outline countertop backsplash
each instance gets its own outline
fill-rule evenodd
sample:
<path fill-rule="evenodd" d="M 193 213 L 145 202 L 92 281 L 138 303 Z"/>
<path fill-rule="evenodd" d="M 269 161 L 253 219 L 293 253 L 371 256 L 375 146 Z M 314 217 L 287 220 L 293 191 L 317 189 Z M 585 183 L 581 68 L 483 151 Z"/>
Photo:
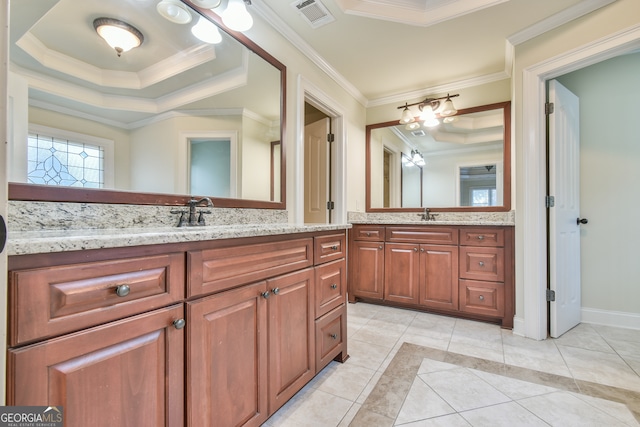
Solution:
<path fill-rule="evenodd" d="M 176 227 L 180 214 L 171 214 L 171 210 L 188 210 L 188 207 L 172 206 L 108 204 L 74 203 L 19 201 L 9 201 L 7 218 L 9 231 L 17 232 L 22 231 L 100 229 Z M 286 210 L 235 208 L 213 208 L 198 207 L 197 211 L 211 209 L 211 213 L 204 216 L 207 225 L 222 225 L 288 223 L 288 214 Z"/>

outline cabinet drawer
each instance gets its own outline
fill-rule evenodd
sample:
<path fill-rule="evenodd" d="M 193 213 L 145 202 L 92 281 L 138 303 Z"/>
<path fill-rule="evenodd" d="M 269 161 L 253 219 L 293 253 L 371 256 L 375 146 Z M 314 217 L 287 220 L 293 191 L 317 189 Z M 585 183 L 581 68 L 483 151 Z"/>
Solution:
<path fill-rule="evenodd" d="M 39 339 L 63 334 L 171 304 L 184 298 L 185 266 L 183 253 L 119 260 L 10 271 L 10 294 L 11 301 L 10 324 L 10 345 L 17 345 Z"/>
<path fill-rule="evenodd" d="M 187 252 L 187 258 L 189 273 L 187 288 L 188 297 L 209 294 L 297 270 L 310 266 L 313 262 L 313 239 L 309 238 L 299 239 L 259 244 L 252 244 Z"/>
<path fill-rule="evenodd" d="M 458 228 L 425 226 L 423 227 L 386 227 L 386 241 L 393 242 L 421 243 L 438 244 L 458 244 Z"/>
<path fill-rule="evenodd" d="M 373 241 L 384 241 L 385 237 L 385 227 L 381 226 L 375 226 L 355 225 L 352 232 L 354 240 Z"/>
<path fill-rule="evenodd" d="M 314 252 L 314 263 L 319 264 L 339 259 L 345 257 L 346 249 L 346 237 L 345 233 L 315 237 Z"/>
<path fill-rule="evenodd" d="M 346 264 L 345 260 L 339 260 L 333 262 L 324 264 L 315 268 L 315 318 L 320 317 L 345 302 L 346 290 Z"/>
<path fill-rule="evenodd" d="M 460 231 L 460 245 L 473 246 L 486 246 L 499 247 L 504 246 L 504 229 L 490 228 L 465 228 Z"/>
<path fill-rule="evenodd" d="M 327 314 L 316 321 L 316 372 L 318 372 L 328 364 L 333 359 L 342 352 L 346 353 L 346 337 L 347 331 L 346 320 L 346 306 L 342 305 Z"/>
<path fill-rule="evenodd" d="M 469 280 L 460 280 L 460 287 L 459 291 L 460 299 L 460 310 L 464 312 L 497 317 L 504 317 L 504 284 L 500 283 L 475 281 Z"/>
<path fill-rule="evenodd" d="M 480 247 L 460 246 L 460 277 L 466 279 L 484 280 L 502 282 L 504 281 L 504 249 L 495 247 Z"/>

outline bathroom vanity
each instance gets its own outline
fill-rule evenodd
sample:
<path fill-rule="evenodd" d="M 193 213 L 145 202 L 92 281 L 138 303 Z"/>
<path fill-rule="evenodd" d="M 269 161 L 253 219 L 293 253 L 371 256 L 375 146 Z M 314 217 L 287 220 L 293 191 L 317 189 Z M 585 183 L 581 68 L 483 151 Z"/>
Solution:
<path fill-rule="evenodd" d="M 99 231 L 66 231 L 19 234 L 10 240 L 7 405 L 62 405 L 67 425 L 207 426 L 260 425 L 333 359 L 344 361 L 347 357 L 346 326 L 346 225 L 292 226 L 283 223 L 248 226 L 213 226 L 183 229 Z"/>

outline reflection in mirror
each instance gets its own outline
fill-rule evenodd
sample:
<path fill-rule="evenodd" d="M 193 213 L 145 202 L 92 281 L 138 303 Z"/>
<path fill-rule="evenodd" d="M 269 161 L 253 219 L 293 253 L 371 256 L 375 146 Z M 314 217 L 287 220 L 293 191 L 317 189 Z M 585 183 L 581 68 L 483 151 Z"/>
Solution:
<path fill-rule="evenodd" d="M 438 126 L 430 128 L 399 124 L 395 122 L 381 123 L 367 126 L 367 211 L 417 210 L 425 207 L 443 210 L 469 210 L 506 211 L 510 209 L 510 102 L 460 110 L 456 116 L 444 118 Z M 405 185 L 406 161 L 402 162 L 403 167 L 394 170 L 393 166 L 400 158 L 418 160 L 422 171 L 419 185 Z"/>
<path fill-rule="evenodd" d="M 272 141 L 282 141 L 284 65 L 240 34 L 230 35 L 221 30 L 221 39 L 209 44 L 196 37 L 191 29 L 200 20 L 199 12 L 216 22 L 220 20 L 213 11 L 186 7 L 185 25 L 159 15 L 156 1 L 123 0 L 22 0 L 11 8 L 9 94 L 11 110 L 9 153 L 10 182 L 79 188 L 92 188 L 172 195 L 198 195 L 224 199 L 217 206 L 285 207 L 283 190 L 271 187 L 284 185 L 283 150 L 273 148 Z M 144 35 L 142 45 L 119 55 L 98 36 L 92 24 L 97 17 L 113 17 L 131 24 Z M 95 191 L 96 199 L 108 192 Z M 111 190 L 112 199 L 119 197 Z M 22 189 L 30 186 L 13 186 Z"/>
<path fill-rule="evenodd" d="M 402 201 L 401 206 L 406 208 L 411 207 L 422 207 L 423 168 L 411 158 L 404 153 L 402 153 L 402 163 L 401 167 L 402 175 Z"/>

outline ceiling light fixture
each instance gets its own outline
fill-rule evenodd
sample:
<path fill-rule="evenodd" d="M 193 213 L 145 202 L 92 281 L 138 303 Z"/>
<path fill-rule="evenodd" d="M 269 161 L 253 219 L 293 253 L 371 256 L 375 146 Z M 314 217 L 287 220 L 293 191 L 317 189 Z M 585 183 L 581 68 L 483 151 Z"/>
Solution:
<path fill-rule="evenodd" d="M 222 0 L 192 0 L 193 3 L 197 6 L 206 9 L 212 9 L 216 8 L 221 5 Z"/>
<path fill-rule="evenodd" d="M 253 19 L 246 9 L 246 5 L 251 5 L 251 0 L 229 0 L 227 7 L 221 15 L 222 20 L 225 26 L 234 31 L 242 32 L 250 29 L 253 24 Z"/>
<path fill-rule="evenodd" d="M 189 10 L 186 5 L 179 0 L 161 0 L 156 7 L 158 13 L 166 19 L 174 23 L 181 24 L 186 24 L 192 21 L 192 16 Z"/>
<path fill-rule="evenodd" d="M 417 121 L 414 114 L 408 107 L 417 106 L 420 113 L 418 120 L 423 122 L 424 127 L 432 127 L 436 126 L 440 123 L 436 113 L 441 117 L 449 117 L 457 114 L 457 111 L 453 104 L 451 98 L 459 96 L 459 94 L 455 94 L 453 95 L 447 94 L 447 96 L 436 98 L 427 98 L 422 101 L 410 104 L 406 103 L 396 108 L 403 110 L 399 122 L 401 124 L 409 124 Z"/>
<path fill-rule="evenodd" d="M 94 20 L 93 23 L 94 28 L 100 37 L 102 37 L 116 52 L 119 58 L 121 54 L 141 45 L 144 40 L 142 33 L 137 29 L 128 23 L 112 18 L 101 17 Z"/>
<path fill-rule="evenodd" d="M 424 166 L 426 163 L 422 154 L 416 149 L 411 151 L 411 158 L 412 162 L 418 166 Z"/>
<path fill-rule="evenodd" d="M 215 44 L 222 42 L 222 37 L 216 25 L 207 19 L 201 16 L 198 21 L 191 29 L 192 34 L 200 40 L 206 43 Z"/>

